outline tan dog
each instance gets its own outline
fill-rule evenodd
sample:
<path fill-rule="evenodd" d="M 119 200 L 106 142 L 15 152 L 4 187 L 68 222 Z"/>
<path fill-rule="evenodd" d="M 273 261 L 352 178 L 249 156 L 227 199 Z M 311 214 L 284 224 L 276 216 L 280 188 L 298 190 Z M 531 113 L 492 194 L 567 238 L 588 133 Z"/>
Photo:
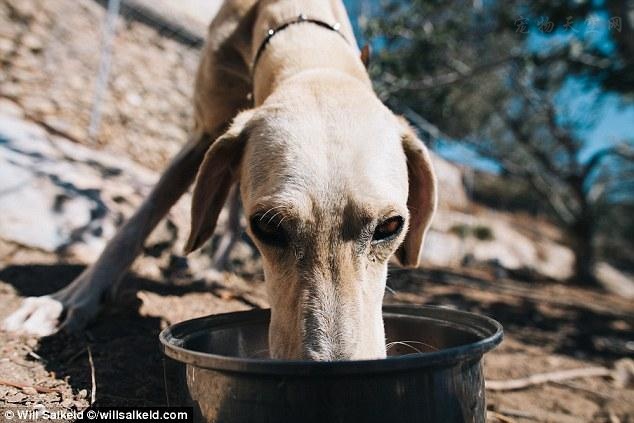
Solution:
<path fill-rule="evenodd" d="M 189 185 L 198 169 L 192 207 L 192 225 L 187 252 L 200 247 L 213 233 L 216 220 L 233 184 L 239 182 L 241 199 L 249 224 L 247 230 L 261 253 L 272 312 L 270 328 L 270 350 L 273 357 L 323 360 L 377 358 L 386 356 L 381 309 L 389 257 L 395 252 L 402 265 L 417 266 L 424 235 L 436 204 L 435 179 L 426 149 L 403 120 L 391 113 L 374 94 L 341 1 L 275 0 L 227 0 L 211 24 L 196 81 L 195 94 L 195 135 L 171 164 L 145 203 L 111 241 L 98 261 L 66 288 L 50 296 L 28 299 L 6 322 L 6 328 L 45 334 L 61 328 L 76 329 L 94 317 L 104 296 L 125 273 L 149 233 Z M 300 14 L 320 22 L 296 22 Z M 267 38 L 268 31 L 294 21 Z M 64 309 L 66 320 L 59 321 Z"/>

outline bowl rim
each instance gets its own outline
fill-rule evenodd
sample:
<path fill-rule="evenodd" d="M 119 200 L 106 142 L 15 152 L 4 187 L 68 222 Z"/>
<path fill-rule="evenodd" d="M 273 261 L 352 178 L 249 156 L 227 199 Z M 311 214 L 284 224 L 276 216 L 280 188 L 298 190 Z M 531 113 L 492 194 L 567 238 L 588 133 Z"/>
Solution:
<path fill-rule="evenodd" d="M 196 367 L 221 371 L 245 373 L 298 376 L 317 375 L 362 374 L 401 371 L 425 367 L 446 367 L 462 361 L 480 360 L 483 354 L 491 350 L 501 343 L 503 338 L 503 329 L 500 323 L 487 316 L 440 306 L 421 305 L 383 305 L 383 316 L 399 316 L 439 321 L 452 325 L 458 325 L 482 337 L 478 341 L 437 351 L 396 356 L 391 356 L 381 359 L 333 361 L 325 362 L 305 360 L 290 360 L 236 357 L 190 350 L 182 346 L 188 338 L 201 331 L 220 326 L 226 327 L 248 322 L 256 322 L 269 319 L 271 309 L 257 309 L 205 316 L 176 323 L 162 330 L 159 337 L 163 354 L 176 361 Z"/>

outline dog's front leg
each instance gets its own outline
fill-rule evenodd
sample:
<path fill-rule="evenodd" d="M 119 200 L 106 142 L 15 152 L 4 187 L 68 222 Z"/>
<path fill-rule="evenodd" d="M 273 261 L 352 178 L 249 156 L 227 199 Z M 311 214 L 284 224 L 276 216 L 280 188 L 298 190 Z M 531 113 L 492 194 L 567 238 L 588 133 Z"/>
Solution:
<path fill-rule="evenodd" d="M 173 205 L 189 187 L 193 180 L 205 154 L 211 143 L 223 128 L 219 128 L 216 134 L 198 134 L 191 139 L 171 162 L 153 190 L 132 217 L 123 225 L 109 242 L 97 261 L 89 267 L 69 285 L 59 291 L 47 296 L 26 298 L 19 309 L 5 320 L 4 326 L 7 330 L 31 333 L 42 336 L 51 334 L 60 329 L 72 331 L 84 327 L 98 312 L 106 294 L 113 292 L 139 253 L 146 238 Z"/>

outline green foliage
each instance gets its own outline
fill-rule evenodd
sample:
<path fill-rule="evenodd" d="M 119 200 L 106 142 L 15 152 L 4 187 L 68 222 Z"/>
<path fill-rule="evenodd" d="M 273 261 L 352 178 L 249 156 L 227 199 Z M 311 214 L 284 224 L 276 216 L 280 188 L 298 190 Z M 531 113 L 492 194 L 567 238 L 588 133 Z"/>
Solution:
<path fill-rule="evenodd" d="M 451 227 L 449 232 L 461 237 L 459 238 L 465 239 L 469 237 L 473 237 L 481 241 L 490 241 L 494 239 L 494 235 L 492 229 L 486 226 L 482 225 L 475 225 L 459 224 Z"/>

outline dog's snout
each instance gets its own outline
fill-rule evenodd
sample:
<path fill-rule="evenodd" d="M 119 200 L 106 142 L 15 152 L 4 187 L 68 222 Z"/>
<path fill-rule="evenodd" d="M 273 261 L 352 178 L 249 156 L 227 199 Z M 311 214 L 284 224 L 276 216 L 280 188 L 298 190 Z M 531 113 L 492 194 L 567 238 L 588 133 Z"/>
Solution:
<path fill-rule="evenodd" d="M 328 361 L 349 360 L 353 358 L 351 354 L 340 354 L 330 350 L 326 352 L 319 352 L 312 350 L 307 350 L 304 354 L 304 359 L 314 361 Z"/>
<path fill-rule="evenodd" d="M 333 284 L 322 284 L 320 287 L 314 287 L 304 295 L 303 328 L 303 354 L 305 359 L 321 361 L 343 360 L 352 358 L 354 354 L 355 332 L 354 327 L 359 325 L 356 321 L 357 314 L 354 307 L 346 301 L 337 291 Z"/>
<path fill-rule="evenodd" d="M 305 318 L 305 324 L 303 340 L 303 355 L 305 359 L 319 361 L 328 361 L 349 359 L 353 356 L 350 346 L 349 339 L 346 338 L 338 322 L 326 322 L 323 320 L 335 320 L 333 319 L 320 319 L 312 315 Z"/>

